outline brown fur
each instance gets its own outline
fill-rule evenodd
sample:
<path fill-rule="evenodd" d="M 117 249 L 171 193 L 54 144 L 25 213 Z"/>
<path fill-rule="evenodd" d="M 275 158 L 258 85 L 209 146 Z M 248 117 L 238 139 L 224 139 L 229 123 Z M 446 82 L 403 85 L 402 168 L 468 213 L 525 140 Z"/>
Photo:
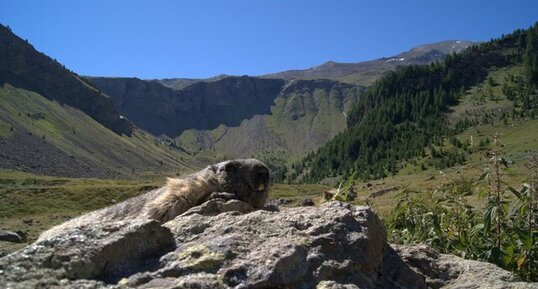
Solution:
<path fill-rule="evenodd" d="M 91 224 L 97 222 L 105 222 L 139 218 L 154 219 L 165 223 L 193 207 L 201 204 L 210 198 L 221 195 L 213 193 L 221 192 L 248 203 L 257 208 L 262 208 L 267 198 L 270 179 L 269 171 L 266 165 L 256 159 L 231 160 L 212 165 L 196 173 L 180 178 L 169 178 L 165 186 L 130 199 L 118 204 L 80 216 L 43 233 L 38 240 L 44 239 L 59 235 L 69 229 Z"/>

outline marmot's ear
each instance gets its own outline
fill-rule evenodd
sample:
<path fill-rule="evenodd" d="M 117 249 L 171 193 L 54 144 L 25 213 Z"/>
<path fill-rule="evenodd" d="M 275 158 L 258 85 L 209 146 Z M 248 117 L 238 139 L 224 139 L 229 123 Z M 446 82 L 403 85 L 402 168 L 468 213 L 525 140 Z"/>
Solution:
<path fill-rule="evenodd" d="M 226 163 L 224 169 L 227 172 L 234 172 L 238 169 L 238 165 L 237 163 L 233 161 L 230 161 Z"/>
<path fill-rule="evenodd" d="M 219 168 L 215 165 L 211 165 L 207 168 L 209 169 L 215 173 L 217 173 L 218 169 Z"/>

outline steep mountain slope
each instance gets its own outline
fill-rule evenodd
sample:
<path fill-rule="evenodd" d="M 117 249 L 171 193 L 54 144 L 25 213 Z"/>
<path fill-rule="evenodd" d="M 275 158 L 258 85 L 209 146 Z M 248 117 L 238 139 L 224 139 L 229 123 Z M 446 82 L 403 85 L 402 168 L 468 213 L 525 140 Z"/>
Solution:
<path fill-rule="evenodd" d="M 410 50 L 391 57 L 382 58 L 375 60 L 356 63 L 339 63 L 330 61 L 318 66 L 304 70 L 292 70 L 265 75 L 263 77 L 287 79 L 331 79 L 356 84 L 365 85 L 369 85 L 388 71 L 396 69 L 397 67 L 415 64 L 425 64 L 441 60 L 448 54 L 460 52 L 466 48 L 477 43 L 469 41 L 450 40 L 441 42 L 423 45 L 413 48 Z"/>
<path fill-rule="evenodd" d="M 230 126 L 238 126 L 242 120 L 270 112 L 270 107 L 285 81 L 278 79 L 263 79 L 244 76 L 242 77 L 228 77 L 214 82 L 199 82 L 180 90 L 175 90 L 152 81 L 146 81 L 134 78 L 89 78 L 97 87 L 112 97 L 114 103 L 121 113 L 138 126 L 156 135 L 166 134 L 171 137 L 177 136 L 186 129 L 213 129 L 222 124 Z"/>
<path fill-rule="evenodd" d="M 37 92 L 48 99 L 57 101 L 62 104 L 66 104 L 81 110 L 103 125 L 120 134 L 130 134 L 132 130 L 132 125 L 120 116 L 109 97 L 100 93 L 94 88 L 85 83 L 75 74 L 67 70 L 64 66 L 47 56 L 37 51 L 29 44 L 12 33 L 9 28 L 0 25 L 0 84 L 9 83 L 24 89 Z"/>
<path fill-rule="evenodd" d="M 0 169 L 10 169 L 42 174 L 75 177 L 126 177 L 148 172 L 165 171 L 181 171 L 189 168 L 192 161 L 189 156 L 161 143 L 152 136 L 138 129 L 118 114 L 110 98 L 89 85 L 48 57 L 38 52 L 31 46 L 17 37 L 4 27 L 0 28 Z"/>
<path fill-rule="evenodd" d="M 398 172 L 403 161 L 429 154 L 446 157 L 440 165 L 445 166 L 461 162 L 462 155 L 437 151 L 446 137 L 451 136 L 473 125 L 511 118 L 534 118 L 537 112 L 537 83 L 527 76 L 536 64 L 529 60 L 538 55 L 538 46 L 529 46 L 535 34 L 538 35 L 538 24 L 526 31 L 519 30 L 503 38 L 472 47 L 459 54 L 448 56 L 443 62 L 427 65 L 404 67 L 394 72 L 390 72 L 374 84 L 349 113 L 348 122 L 348 129 L 336 137 L 296 166 L 297 170 L 291 174 L 293 179 L 298 176 L 310 181 L 318 181 L 327 177 L 341 175 L 348 176 L 353 173 L 361 179 L 379 178 Z M 527 72 L 520 74 L 506 74 L 507 80 L 502 86 L 503 95 L 496 95 L 492 90 L 482 91 L 480 97 L 475 97 L 473 103 L 480 104 L 480 98 L 490 97 L 495 103 L 508 102 L 508 106 L 501 107 L 494 105 L 490 111 L 479 105 L 474 109 L 468 107 L 462 110 L 458 105 L 470 105 L 464 100 L 470 88 L 486 81 L 492 86 L 500 84 L 489 75 L 500 69 L 509 69 L 514 72 L 524 61 Z"/>
<path fill-rule="evenodd" d="M 79 110 L 48 99 L 34 92 L 4 84 L 0 89 L 0 126 L 4 128 L 0 133 L 0 168 L 50 175 L 74 177 L 124 177 L 147 172 L 166 171 L 180 171 L 188 168 L 191 161 L 189 157 L 161 143 L 152 136 L 135 128 L 132 129 L 130 136 L 117 134 L 97 122 Z"/>
<path fill-rule="evenodd" d="M 272 168 L 274 179 L 278 181 L 282 180 L 286 170 L 286 165 L 291 160 L 295 160 L 318 148 L 346 128 L 346 114 L 363 93 L 365 88 L 329 80 L 295 80 L 287 83 L 276 98 L 269 114 L 257 115 L 252 118 L 242 121 L 239 126 L 231 127 L 222 125 L 213 130 L 189 130 L 182 133 L 176 140 L 178 145 L 193 154 L 212 155 L 216 158 L 245 157 L 255 157 L 264 161 Z"/>

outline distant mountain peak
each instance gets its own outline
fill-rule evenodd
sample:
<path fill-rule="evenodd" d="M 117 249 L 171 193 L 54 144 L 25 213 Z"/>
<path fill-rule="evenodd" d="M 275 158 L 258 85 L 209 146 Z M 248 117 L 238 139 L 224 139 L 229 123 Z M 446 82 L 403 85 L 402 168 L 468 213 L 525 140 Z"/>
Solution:
<path fill-rule="evenodd" d="M 297 79 L 327 79 L 336 80 L 348 83 L 366 85 L 370 84 L 386 72 L 402 65 L 423 64 L 441 60 L 447 55 L 453 53 L 459 53 L 470 46 L 479 43 L 477 42 L 461 40 L 447 40 L 445 41 L 425 44 L 414 47 L 407 51 L 393 56 L 380 58 L 375 60 L 366 61 L 355 63 L 345 63 L 333 61 L 328 61 L 320 65 L 302 70 L 291 70 L 265 75 L 262 77 L 275 78 L 280 78 L 288 80 Z"/>

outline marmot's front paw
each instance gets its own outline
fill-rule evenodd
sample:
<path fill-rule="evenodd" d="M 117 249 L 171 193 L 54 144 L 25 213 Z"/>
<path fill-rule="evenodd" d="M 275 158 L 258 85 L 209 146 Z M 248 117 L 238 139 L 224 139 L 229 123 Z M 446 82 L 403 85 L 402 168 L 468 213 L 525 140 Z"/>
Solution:
<path fill-rule="evenodd" d="M 234 199 L 239 200 L 239 199 L 234 193 L 222 192 L 213 192 L 208 198 L 208 200 L 215 199 L 223 199 L 227 201 L 230 200 Z"/>

